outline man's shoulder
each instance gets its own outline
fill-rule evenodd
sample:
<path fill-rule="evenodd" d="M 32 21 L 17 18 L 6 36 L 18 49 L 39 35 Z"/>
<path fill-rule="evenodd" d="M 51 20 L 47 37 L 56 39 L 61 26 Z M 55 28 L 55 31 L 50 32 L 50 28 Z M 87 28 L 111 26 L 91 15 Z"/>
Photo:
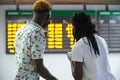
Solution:
<path fill-rule="evenodd" d="M 27 25 L 25 25 L 31 28 L 31 29 L 37 31 L 42 30 L 42 27 L 36 23 L 32 21 L 27 21 Z"/>

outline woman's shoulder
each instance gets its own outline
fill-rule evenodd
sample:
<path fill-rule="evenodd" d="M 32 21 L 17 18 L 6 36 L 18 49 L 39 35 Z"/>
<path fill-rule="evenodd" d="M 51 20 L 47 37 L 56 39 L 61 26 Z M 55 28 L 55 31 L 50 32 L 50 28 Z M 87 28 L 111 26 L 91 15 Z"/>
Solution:
<path fill-rule="evenodd" d="M 84 46 L 88 46 L 88 42 L 86 37 L 84 37 L 80 39 L 76 42 L 75 46 L 81 47 Z"/>
<path fill-rule="evenodd" d="M 105 41 L 105 39 L 101 36 L 96 34 L 94 35 L 97 40 Z"/>

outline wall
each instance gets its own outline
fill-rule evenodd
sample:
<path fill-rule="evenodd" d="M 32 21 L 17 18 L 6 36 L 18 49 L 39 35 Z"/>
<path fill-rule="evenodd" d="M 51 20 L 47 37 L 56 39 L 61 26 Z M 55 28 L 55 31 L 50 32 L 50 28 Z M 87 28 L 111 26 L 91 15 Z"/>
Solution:
<path fill-rule="evenodd" d="M 57 4 L 55 3 L 73 3 L 71 4 L 76 3 L 120 3 L 120 1 L 118 0 L 48 0 L 49 2 Z M 30 4 L 34 2 L 36 0 L 0 0 L 0 3 L 11 3 L 9 4 L 14 3 L 16 2 L 17 3 L 25 3 L 23 4 L 27 3 L 25 4 Z"/>
<path fill-rule="evenodd" d="M 5 43 L 6 37 L 5 33 L 6 33 L 5 29 L 6 31 L 5 20 L 5 10 L 9 9 L 13 9 L 11 10 L 15 9 L 15 5 L 0 5 L 0 80 L 14 80 L 12 78 L 14 74 L 13 72 L 15 68 L 15 64 L 14 55 L 7 55 L 5 51 L 6 50 L 5 46 L 6 44 Z"/>
<path fill-rule="evenodd" d="M 5 18 L 5 10 L 9 10 L 7 9 L 11 10 L 15 9 L 15 5 L 0 5 L 0 80 L 13 80 L 14 74 L 15 76 L 14 70 L 15 72 L 15 57 L 14 55 L 10 55 L 6 54 L 5 49 L 6 51 L 6 43 L 5 45 L 6 39 L 6 34 L 5 36 L 6 31 Z M 56 76 L 57 76 L 59 80 L 73 80 L 70 69 L 70 65 L 68 60 L 65 54 L 45 54 L 44 58 L 45 60 L 45 64 L 50 71 Z M 120 54 L 110 54 L 109 57 L 110 65 L 112 73 L 116 76 L 117 80 L 120 80 Z M 32 8 L 29 4 L 29 7 L 26 6 L 26 8 L 32 9 L 30 8 Z M 41 80 L 45 80 L 43 79 L 41 78 Z M 21 8 L 22 10 L 22 7 Z"/>

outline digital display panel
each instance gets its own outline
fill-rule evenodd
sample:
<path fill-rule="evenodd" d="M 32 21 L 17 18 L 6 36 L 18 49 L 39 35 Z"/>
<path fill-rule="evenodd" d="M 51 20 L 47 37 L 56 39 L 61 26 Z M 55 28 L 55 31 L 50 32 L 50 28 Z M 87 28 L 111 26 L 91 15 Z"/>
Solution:
<path fill-rule="evenodd" d="M 59 52 L 61 53 L 70 51 L 72 47 L 72 46 L 75 42 L 72 34 L 72 25 L 70 21 L 70 19 L 74 12 L 81 12 L 80 10 L 54 10 L 52 11 L 51 12 L 51 22 L 48 26 L 47 31 L 48 29 L 48 35 L 46 49 L 45 53 L 46 52 L 51 52 L 49 53 Z M 15 53 L 14 48 L 14 44 L 13 46 L 14 42 L 16 33 L 16 31 L 24 25 L 26 24 L 26 21 L 30 20 L 32 16 L 32 11 L 25 10 L 23 11 L 7 10 L 6 13 L 6 27 L 7 25 L 6 32 L 6 53 L 10 54 L 14 54 Z M 86 11 L 82 11 L 82 12 L 86 12 L 85 13 L 90 15 L 92 19 L 92 21 L 95 25 L 96 24 L 96 20 L 95 15 L 96 17 L 96 13 L 97 12 L 88 10 Z"/>
<path fill-rule="evenodd" d="M 98 31 L 99 29 L 99 34 L 106 40 L 109 48 L 109 50 L 111 53 L 115 52 L 113 53 L 118 52 L 120 52 L 120 11 L 118 10 L 112 10 L 108 11 L 102 10 L 103 11 L 98 11 L 98 29 L 99 27 Z"/>

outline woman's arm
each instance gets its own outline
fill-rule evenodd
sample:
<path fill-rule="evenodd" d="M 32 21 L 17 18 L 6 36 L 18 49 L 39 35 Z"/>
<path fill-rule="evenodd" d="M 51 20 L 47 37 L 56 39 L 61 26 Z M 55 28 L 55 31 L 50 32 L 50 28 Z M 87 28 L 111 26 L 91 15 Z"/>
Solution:
<path fill-rule="evenodd" d="M 82 69 L 83 63 L 84 62 L 80 62 L 72 61 L 73 64 L 74 62 L 74 68 L 72 72 L 73 76 L 75 79 L 76 80 L 82 80 L 83 72 L 83 67 Z"/>
<path fill-rule="evenodd" d="M 83 62 L 72 61 L 72 54 L 69 52 L 67 55 L 68 58 L 71 64 L 71 66 L 72 74 L 75 80 L 82 80 L 83 72 L 83 67 L 82 69 L 83 63 Z"/>

